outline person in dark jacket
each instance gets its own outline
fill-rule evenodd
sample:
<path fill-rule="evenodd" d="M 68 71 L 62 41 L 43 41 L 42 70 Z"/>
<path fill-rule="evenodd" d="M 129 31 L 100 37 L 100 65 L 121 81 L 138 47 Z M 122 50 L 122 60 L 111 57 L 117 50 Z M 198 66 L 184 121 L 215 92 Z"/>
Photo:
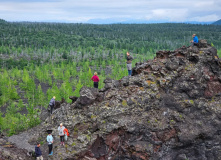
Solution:
<path fill-rule="evenodd" d="M 198 43 L 198 38 L 195 33 L 194 35 L 193 33 L 192 38 L 193 36 L 193 40 L 190 41 L 191 45 L 192 46 L 196 45 L 197 47 Z"/>
<path fill-rule="evenodd" d="M 42 153 L 40 149 L 40 144 L 38 141 L 35 147 L 35 151 L 36 159 L 39 160 L 43 160 Z"/>
<path fill-rule="evenodd" d="M 53 97 L 50 101 L 49 104 L 50 108 L 50 112 L 52 115 L 53 108 L 54 110 L 55 102 L 56 97 L 54 95 Z"/>
<path fill-rule="evenodd" d="M 128 51 L 127 54 L 127 67 L 129 76 L 133 75 L 132 74 L 132 61 L 133 59 L 130 55 Z"/>
<path fill-rule="evenodd" d="M 95 72 L 93 77 L 90 79 L 94 81 L 94 88 L 98 88 L 99 77 L 97 76 L 97 72 Z"/>

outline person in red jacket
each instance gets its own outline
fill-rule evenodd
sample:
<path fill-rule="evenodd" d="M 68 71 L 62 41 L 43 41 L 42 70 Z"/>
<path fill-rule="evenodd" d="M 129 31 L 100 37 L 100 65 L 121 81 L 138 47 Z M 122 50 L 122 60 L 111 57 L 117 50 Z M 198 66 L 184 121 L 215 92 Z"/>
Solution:
<path fill-rule="evenodd" d="M 66 140 L 64 141 L 67 141 L 69 134 L 68 129 L 66 127 L 63 131 L 65 135 L 64 139 Z"/>
<path fill-rule="evenodd" d="M 94 81 L 94 88 L 98 88 L 99 77 L 97 76 L 97 72 L 95 72 L 93 77 L 90 79 Z"/>

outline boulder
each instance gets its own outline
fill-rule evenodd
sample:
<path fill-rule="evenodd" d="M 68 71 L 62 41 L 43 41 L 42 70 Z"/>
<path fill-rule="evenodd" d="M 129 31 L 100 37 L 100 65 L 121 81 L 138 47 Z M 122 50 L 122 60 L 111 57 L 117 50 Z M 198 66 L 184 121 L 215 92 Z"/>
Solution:
<path fill-rule="evenodd" d="M 102 96 L 99 92 L 97 88 L 82 87 L 80 91 L 80 96 L 77 101 L 78 103 L 79 104 L 83 106 L 84 106 L 92 104 L 97 101 L 101 101 L 102 100 Z"/>
<path fill-rule="evenodd" d="M 199 40 L 199 42 L 198 47 L 201 48 L 207 48 L 208 46 L 207 40 L 203 39 Z"/>

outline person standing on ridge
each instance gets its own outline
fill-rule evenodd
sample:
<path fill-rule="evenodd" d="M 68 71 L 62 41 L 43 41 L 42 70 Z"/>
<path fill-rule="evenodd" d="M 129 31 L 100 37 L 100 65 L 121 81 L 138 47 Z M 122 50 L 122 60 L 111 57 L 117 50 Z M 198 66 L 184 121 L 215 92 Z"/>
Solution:
<path fill-rule="evenodd" d="M 42 153 L 40 149 L 40 144 L 41 143 L 37 142 L 35 147 L 35 151 L 36 159 L 39 160 L 43 160 Z"/>
<path fill-rule="evenodd" d="M 132 61 L 133 59 L 130 55 L 128 51 L 127 54 L 127 67 L 129 76 L 133 75 L 132 74 Z"/>
<path fill-rule="evenodd" d="M 196 45 L 197 47 L 198 43 L 198 38 L 195 33 L 194 35 L 193 33 L 192 38 L 193 36 L 193 40 L 190 41 L 191 45 L 192 46 Z"/>
<path fill-rule="evenodd" d="M 56 97 L 54 95 L 53 97 L 50 101 L 49 104 L 50 108 L 50 112 L 52 115 L 53 108 L 54 110 L 55 102 Z"/>
<path fill-rule="evenodd" d="M 99 77 L 97 76 L 97 72 L 95 72 L 92 78 L 90 79 L 94 81 L 94 88 L 98 88 Z"/>
<path fill-rule="evenodd" d="M 51 134 L 51 131 L 49 131 L 48 134 L 47 139 L 49 150 L 49 155 L 53 155 L 53 150 L 52 152 L 53 146 L 53 138 Z"/>
<path fill-rule="evenodd" d="M 64 135 L 65 137 L 64 130 L 65 128 L 62 123 L 61 123 L 59 127 L 58 128 L 58 132 L 60 137 L 61 145 L 64 145 Z"/>

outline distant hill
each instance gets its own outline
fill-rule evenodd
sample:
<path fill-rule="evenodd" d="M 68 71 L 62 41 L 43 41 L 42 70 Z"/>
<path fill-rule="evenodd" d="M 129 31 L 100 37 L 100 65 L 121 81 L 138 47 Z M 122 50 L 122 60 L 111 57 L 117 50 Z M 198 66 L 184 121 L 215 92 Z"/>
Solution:
<path fill-rule="evenodd" d="M 221 25 L 221 19 L 217 21 L 211 24 L 217 25 Z"/>
<path fill-rule="evenodd" d="M 200 24 L 204 25 L 207 24 L 211 24 L 214 22 L 201 22 L 193 21 L 177 22 L 172 21 L 168 22 L 167 20 L 161 21 L 152 20 L 136 19 L 127 19 L 123 20 L 110 18 L 108 19 L 91 19 L 87 21 L 87 23 L 92 24 L 143 24 L 160 23 L 177 23 L 194 24 Z"/>
<path fill-rule="evenodd" d="M 2 19 L 0 19 L 0 23 L 5 23 L 8 22 Z"/>
<path fill-rule="evenodd" d="M 209 25 L 214 23 L 212 22 L 207 22 L 189 21 L 183 21 L 177 22 L 173 21 L 161 20 L 154 20 L 136 19 L 127 19 L 121 20 L 123 19 L 110 18 L 106 18 L 108 19 L 91 19 L 86 22 L 82 22 L 84 23 L 91 24 L 151 24 L 170 23 L 177 23 L 190 24 L 194 24 Z M 50 20 L 48 21 L 37 22 L 31 21 L 17 21 L 15 22 L 26 23 L 70 23 L 65 21 Z M 0 23 L 7 23 L 9 22 L 5 20 L 0 18 Z M 216 21 L 220 24 L 221 23 L 220 21 Z"/>

